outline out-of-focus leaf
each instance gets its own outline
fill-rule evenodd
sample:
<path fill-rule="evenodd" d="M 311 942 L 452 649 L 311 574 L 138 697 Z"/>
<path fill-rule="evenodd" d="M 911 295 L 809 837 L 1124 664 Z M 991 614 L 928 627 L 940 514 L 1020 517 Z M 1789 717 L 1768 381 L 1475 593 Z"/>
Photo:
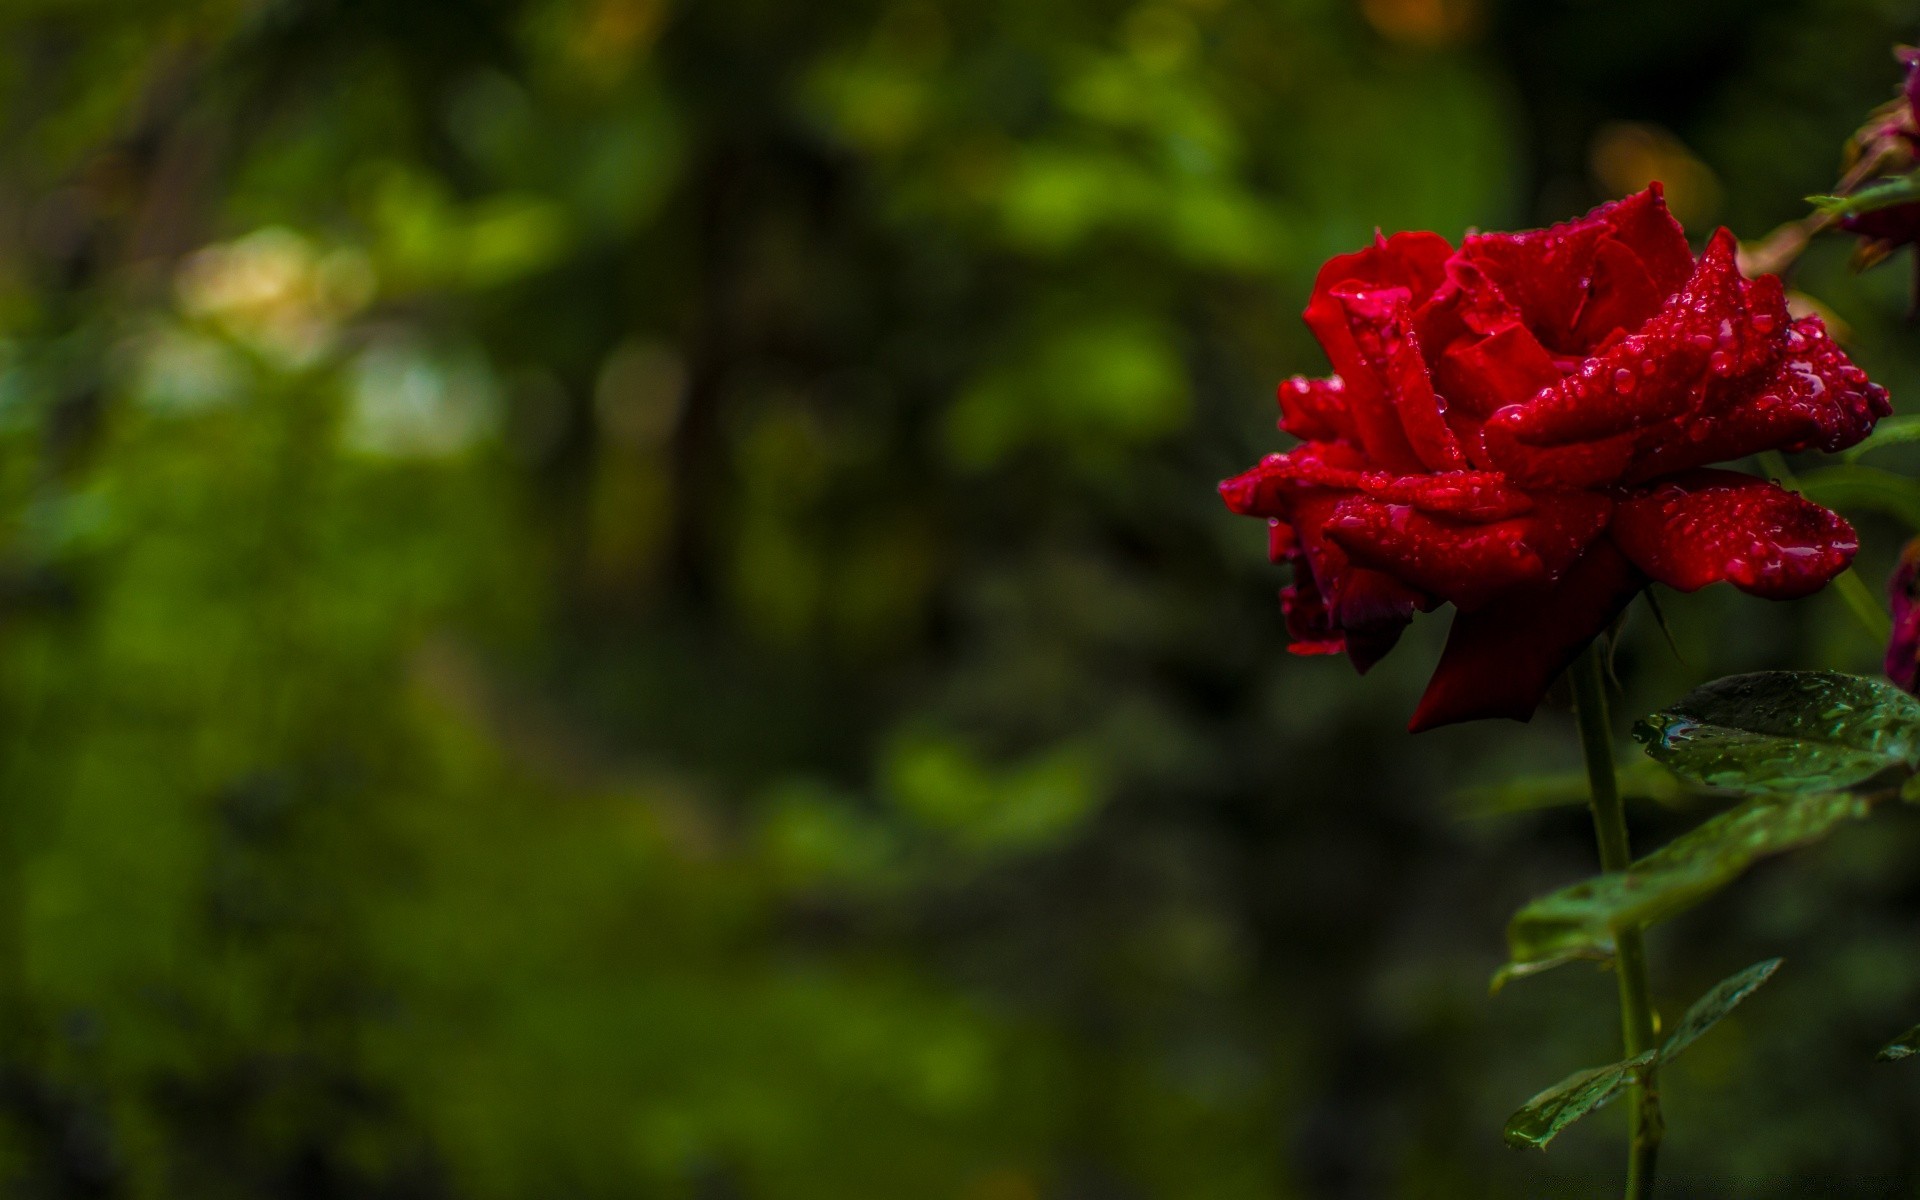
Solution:
<path fill-rule="evenodd" d="M 1588 779 L 1583 769 L 1557 773 L 1527 776 L 1508 781 L 1471 786 L 1455 791 L 1450 799 L 1454 811 L 1466 818 L 1495 817 L 1551 808 L 1584 806 L 1589 800 Z M 1679 807 L 1699 792 L 1651 759 L 1639 758 L 1615 767 L 1620 790 L 1626 798 L 1649 800 L 1664 806 Z"/>
<path fill-rule="evenodd" d="M 1920 200 L 1920 170 L 1906 175 L 1877 180 L 1848 195 L 1814 195 L 1806 198 L 1823 215 L 1836 218 L 1858 215 Z"/>
<path fill-rule="evenodd" d="M 1910 1057 L 1920 1052 L 1920 1025 L 1916 1025 L 1901 1035 L 1881 1050 L 1877 1056 L 1880 1061 L 1896 1061 Z"/>
<path fill-rule="evenodd" d="M 1545 1149 L 1566 1126 L 1610 1102 L 1631 1084 L 1636 1074 L 1653 1066 L 1659 1058 L 1659 1051 L 1651 1050 L 1627 1060 L 1577 1072 L 1531 1098 L 1507 1122 L 1503 1132 L 1506 1141 L 1511 1147 Z"/>
<path fill-rule="evenodd" d="M 1881 469 L 1857 465 L 1843 465 L 1810 471 L 1798 476 L 1798 491 L 1816 503 L 1842 510 L 1867 510 L 1883 512 L 1900 520 L 1913 529 L 1920 530 L 1920 482 Z"/>
<path fill-rule="evenodd" d="M 1708 786 L 1763 793 L 1829 791 L 1853 786 L 1889 770 L 1912 771 L 1920 762 L 1920 702 L 1887 682 L 1835 672 L 1761 672 L 1723 678 L 1697 689 L 1672 707 L 1644 718 L 1633 731 L 1652 757 L 1680 776 Z"/>
<path fill-rule="evenodd" d="M 1842 453 L 1843 462 L 1852 463 L 1868 453 L 1892 446 L 1920 442 L 1920 415 L 1909 414 L 1892 416 L 1881 420 L 1870 435 L 1865 439 Z"/>
<path fill-rule="evenodd" d="M 1733 881 L 1755 860 L 1816 840 L 1841 821 L 1864 816 L 1870 806 L 1866 798 L 1842 792 L 1758 797 L 1713 818 L 1622 872 L 1604 874 L 1530 902 L 1515 915 L 1508 928 L 1510 962 L 1495 975 L 1493 987 L 1577 959 L 1608 959 L 1615 953 L 1617 934 L 1624 929 L 1648 926 L 1686 909 Z"/>
<path fill-rule="evenodd" d="M 1783 960 L 1775 958 L 1751 966 L 1716 985 L 1688 1010 L 1673 1035 L 1660 1047 L 1619 1062 L 1577 1072 L 1528 1100 L 1507 1122 L 1503 1134 L 1510 1147 L 1545 1149 L 1566 1126 L 1610 1102 L 1639 1075 L 1687 1049 L 1774 974 Z"/>
<path fill-rule="evenodd" d="M 1783 960 L 1776 957 L 1751 966 L 1722 981 L 1691 1006 L 1659 1052 L 1663 1060 L 1672 1058 L 1690 1046 L 1769 979 L 1780 967 Z"/>

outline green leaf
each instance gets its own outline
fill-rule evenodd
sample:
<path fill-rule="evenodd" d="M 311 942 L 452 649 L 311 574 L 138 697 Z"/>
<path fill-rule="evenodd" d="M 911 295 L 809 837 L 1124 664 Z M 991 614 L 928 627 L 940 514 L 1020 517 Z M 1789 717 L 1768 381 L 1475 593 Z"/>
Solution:
<path fill-rule="evenodd" d="M 1503 1134 L 1510 1147 L 1545 1149 L 1564 1127 L 1610 1102 L 1645 1072 L 1688 1048 L 1775 973 L 1783 960 L 1776 958 L 1751 966 L 1716 985 L 1687 1011 L 1672 1036 L 1660 1047 L 1619 1062 L 1579 1071 L 1532 1098 L 1507 1121 Z M 1907 1037 L 1920 1036 L 1920 1028 Z"/>
<path fill-rule="evenodd" d="M 1550 808 L 1586 806 L 1589 799 L 1589 781 L 1583 769 L 1522 777 L 1495 783 L 1463 787 L 1449 797 L 1454 811 L 1466 818 L 1496 817 Z M 1677 778 L 1656 762 L 1642 756 L 1616 766 L 1617 782 L 1624 798 L 1648 800 L 1664 806 L 1679 807 L 1701 796 L 1699 789 Z"/>
<path fill-rule="evenodd" d="M 1756 793 L 1842 790 L 1894 769 L 1910 774 L 1920 761 L 1920 702 L 1888 682 L 1834 672 L 1775 672 L 1731 676 L 1698 688 L 1673 707 L 1643 719 L 1633 731 L 1652 757 L 1682 777 L 1707 786 Z"/>
<path fill-rule="evenodd" d="M 1654 1049 L 1624 1061 L 1577 1072 L 1533 1097 L 1509 1119 L 1503 1131 L 1506 1142 L 1514 1148 L 1536 1148 L 1544 1150 L 1567 1125 L 1607 1104 L 1630 1085 L 1636 1076 L 1654 1065 L 1660 1053 Z"/>
<path fill-rule="evenodd" d="M 1920 171 L 1909 174 L 1876 180 L 1847 195 L 1815 195 L 1805 198 L 1824 215 L 1836 218 L 1858 215 L 1920 200 Z"/>
<path fill-rule="evenodd" d="M 1575 960 L 1612 958 L 1620 930 L 1645 927 L 1672 916 L 1732 883 L 1753 861 L 1816 840 L 1841 821 L 1864 816 L 1871 804 L 1864 797 L 1838 792 L 1755 798 L 1721 814 L 1633 864 L 1629 871 L 1603 874 L 1532 901 L 1516 913 L 1508 928 L 1510 962 L 1494 976 L 1494 991 L 1511 981 Z"/>
<path fill-rule="evenodd" d="M 1662 1060 L 1670 1059 L 1691 1045 L 1762 985 L 1778 970 L 1783 960 L 1776 957 L 1751 966 L 1716 985 L 1689 1009 L 1660 1051 Z"/>
<path fill-rule="evenodd" d="M 1882 419 L 1868 437 L 1847 450 L 1840 456 L 1843 462 L 1853 463 L 1866 454 L 1892 446 L 1920 442 L 1920 415 L 1898 415 Z"/>
<path fill-rule="evenodd" d="M 1857 465 L 1842 465 L 1810 471 L 1799 477 L 1797 490 L 1809 499 L 1826 506 L 1847 511 L 1866 510 L 1883 512 L 1900 520 L 1911 529 L 1920 530 L 1920 482 L 1885 470 Z"/>
<path fill-rule="evenodd" d="M 1877 1056 L 1880 1061 L 1896 1061 L 1910 1057 L 1920 1052 L 1920 1025 L 1916 1025 L 1901 1035 L 1881 1050 Z"/>

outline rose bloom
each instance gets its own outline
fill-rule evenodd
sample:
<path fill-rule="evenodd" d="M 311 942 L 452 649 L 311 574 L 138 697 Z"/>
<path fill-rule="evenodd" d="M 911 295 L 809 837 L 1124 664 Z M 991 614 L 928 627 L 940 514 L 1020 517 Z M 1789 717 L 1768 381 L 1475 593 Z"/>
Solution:
<path fill-rule="evenodd" d="M 1552 681 L 1651 579 L 1688 592 L 1723 579 L 1756 596 L 1784 599 L 1813 593 L 1848 566 L 1858 541 L 1845 520 L 1767 480 L 1707 466 L 1766 450 L 1841 449 L 1859 442 L 1890 409 L 1886 395 L 1831 342 L 1818 316 L 1790 319 L 1777 277 L 1742 278 L 1731 234 L 1718 230 L 1696 262 L 1657 185 L 1567 224 L 1524 233 L 1468 235 L 1457 250 L 1436 233 L 1400 233 L 1322 267 L 1304 317 L 1336 371 L 1326 379 L 1292 378 L 1279 387 L 1280 427 L 1302 442 L 1219 487 L 1233 512 L 1269 519 L 1271 559 L 1294 568 L 1281 599 L 1295 654 L 1346 653 L 1362 673 L 1391 649 L 1414 613 L 1450 603 L 1458 609 L 1443 656 L 1410 724 L 1414 731 L 1477 717 L 1529 718 Z"/>
<path fill-rule="evenodd" d="M 1875 179 L 1907 173 L 1920 163 L 1920 50 L 1901 46 L 1894 52 L 1905 73 L 1899 98 L 1876 111 L 1870 121 L 1851 138 L 1847 146 L 1848 170 L 1838 189 L 1844 195 Z M 1843 217 L 1840 227 L 1862 237 L 1858 266 L 1867 266 L 1879 262 L 1903 245 L 1920 242 L 1920 203 L 1906 203 Z"/>

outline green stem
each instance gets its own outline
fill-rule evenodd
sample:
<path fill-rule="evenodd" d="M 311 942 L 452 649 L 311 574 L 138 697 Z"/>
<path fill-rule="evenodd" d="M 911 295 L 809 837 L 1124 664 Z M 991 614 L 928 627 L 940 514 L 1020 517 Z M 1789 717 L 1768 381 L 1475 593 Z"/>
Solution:
<path fill-rule="evenodd" d="M 1591 807 L 1603 871 L 1627 871 L 1632 860 L 1622 801 L 1615 775 L 1612 737 L 1607 707 L 1602 645 L 1598 640 L 1571 665 L 1571 678 L 1590 789 Z M 1637 928 L 1620 930 L 1616 940 L 1616 971 L 1618 980 L 1625 1056 L 1631 1058 L 1654 1047 L 1655 1029 L 1642 932 Z M 1632 1085 L 1629 1095 L 1630 1144 L 1626 1200 L 1646 1200 L 1652 1193 L 1657 1153 L 1664 1131 L 1654 1072 L 1651 1068 Z"/>

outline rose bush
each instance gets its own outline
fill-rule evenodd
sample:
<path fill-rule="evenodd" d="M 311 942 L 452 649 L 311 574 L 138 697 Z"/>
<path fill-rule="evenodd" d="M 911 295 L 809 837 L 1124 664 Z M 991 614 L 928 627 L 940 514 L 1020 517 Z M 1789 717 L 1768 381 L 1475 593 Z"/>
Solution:
<path fill-rule="evenodd" d="M 1718 230 L 1696 260 L 1656 185 L 1572 222 L 1527 233 L 1468 235 L 1457 249 L 1435 233 L 1400 233 L 1328 262 L 1318 274 L 1304 318 L 1335 370 L 1327 379 L 1292 378 L 1280 386 L 1281 428 L 1302 442 L 1220 485 L 1231 510 L 1269 519 L 1271 558 L 1294 567 L 1282 604 L 1297 654 L 1346 653 L 1363 673 L 1393 646 L 1414 613 L 1450 603 L 1458 610 L 1439 665 L 1410 724 L 1415 731 L 1475 717 L 1528 718 L 1554 679 L 1651 578 L 1687 592 L 1723 579 L 1759 597 L 1790 598 L 1814 592 L 1849 565 L 1857 540 L 1845 520 L 1767 480 L 1708 466 L 1766 450 L 1841 449 L 1860 441 L 1890 409 L 1886 395 L 1832 343 L 1818 317 L 1790 318 L 1777 277 L 1742 278 L 1730 233 Z"/>

